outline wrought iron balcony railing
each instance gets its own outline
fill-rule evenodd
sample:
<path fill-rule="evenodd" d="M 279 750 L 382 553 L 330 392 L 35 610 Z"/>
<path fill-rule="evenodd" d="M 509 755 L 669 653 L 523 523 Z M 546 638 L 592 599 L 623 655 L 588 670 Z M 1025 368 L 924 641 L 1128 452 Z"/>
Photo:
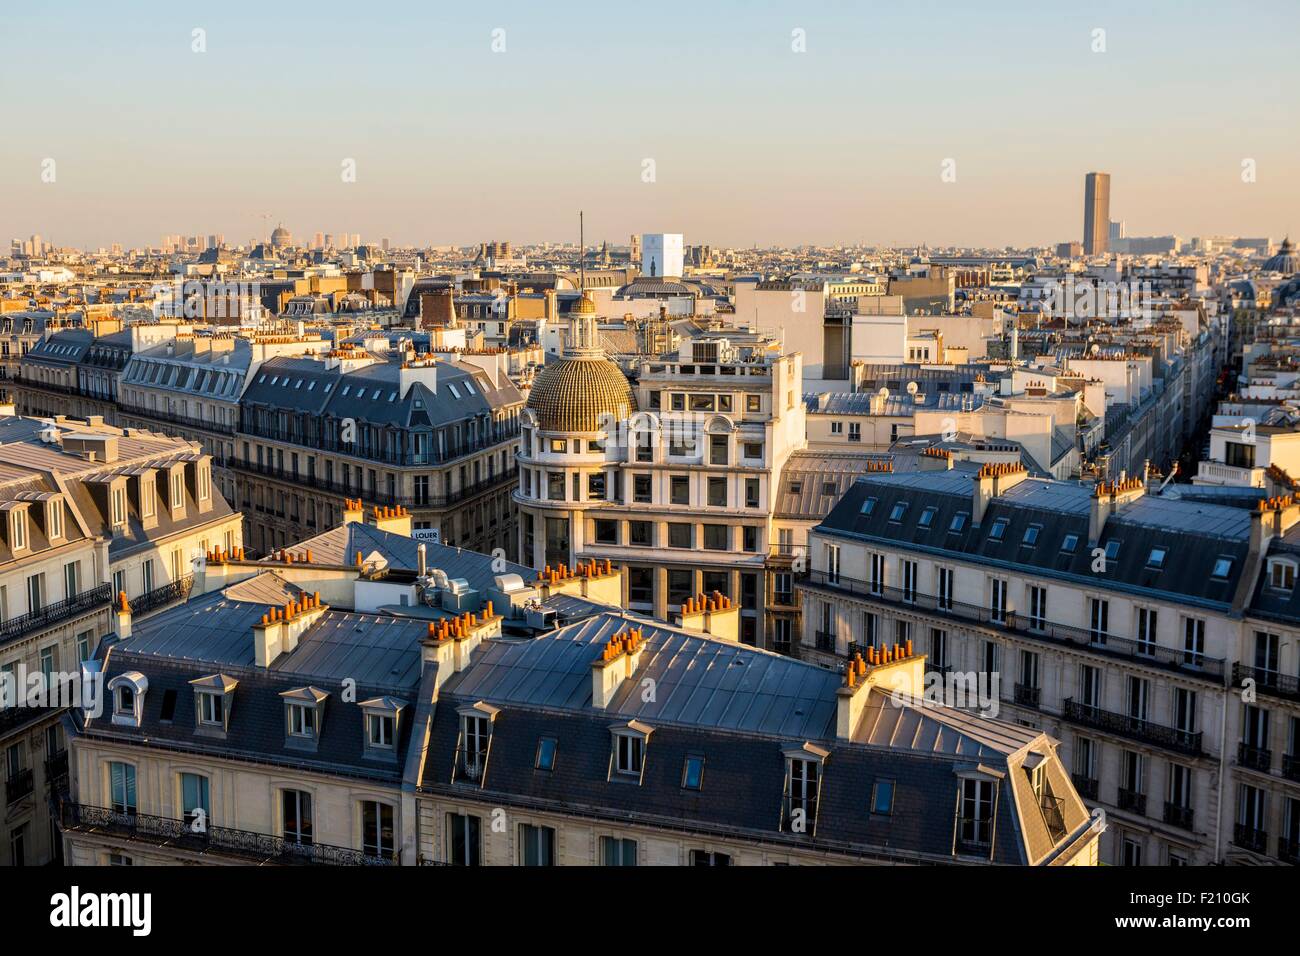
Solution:
<path fill-rule="evenodd" d="M 1272 754 L 1271 749 L 1254 746 L 1241 741 L 1238 747 L 1238 765 L 1267 773 L 1271 767 Z"/>
<path fill-rule="evenodd" d="M 137 616 L 187 599 L 192 589 L 194 581 L 192 573 L 146 593 L 129 601 L 133 613 Z"/>
<path fill-rule="evenodd" d="M 833 576 L 824 571 L 812 570 L 800 579 L 800 586 L 837 591 L 862 599 L 910 612 L 925 612 L 1015 634 L 1032 640 L 1083 648 L 1102 655 L 1205 677 L 1223 677 L 1226 662 L 1199 653 L 1132 640 L 1109 634 L 1100 634 L 1091 630 L 1030 617 L 1015 611 L 995 610 L 922 593 L 858 580 L 838 574 Z"/>
<path fill-rule="evenodd" d="M 1259 853 L 1266 853 L 1267 841 L 1267 832 L 1248 825 L 1238 823 L 1234 827 L 1233 843 L 1238 846 Z"/>
<path fill-rule="evenodd" d="M 1260 692 L 1272 696 L 1300 700 L 1300 678 L 1282 674 L 1274 670 L 1254 667 L 1240 663 L 1234 663 L 1232 670 L 1233 686 L 1240 687 L 1246 679 L 1253 680 L 1256 689 Z"/>
<path fill-rule="evenodd" d="M 1125 788 L 1118 788 L 1117 795 L 1117 805 L 1119 809 L 1145 816 L 1147 798 L 1145 794 Z"/>
<path fill-rule="evenodd" d="M 1178 751 L 1192 756 L 1201 754 L 1202 733 L 1186 731 L 1077 702 L 1067 698 L 1064 703 L 1064 716 L 1068 720 L 1100 730 L 1163 748 Z"/>
<path fill-rule="evenodd" d="M 1018 705 L 1027 707 L 1038 708 L 1041 700 L 1041 689 L 1039 688 L 1017 683 L 1014 687 L 1014 702 Z"/>
<path fill-rule="evenodd" d="M 1170 825 L 1191 831 L 1193 828 L 1194 813 L 1192 807 L 1184 806 L 1167 801 L 1164 806 L 1164 822 Z"/>
<path fill-rule="evenodd" d="M 108 605 L 111 599 L 111 585 L 103 584 L 83 592 L 72 598 L 44 606 L 38 611 L 12 618 L 0 624 L 0 644 L 55 625 L 71 618 Z"/>
<path fill-rule="evenodd" d="M 1072 774 L 1072 781 L 1076 790 L 1082 798 L 1086 799 L 1095 800 L 1098 798 L 1099 787 L 1097 779 L 1078 774 Z"/>
<path fill-rule="evenodd" d="M 396 851 L 376 855 L 360 850 L 313 842 L 298 842 L 274 835 L 209 825 L 203 832 L 194 832 L 191 825 L 182 820 L 137 813 L 122 813 L 106 808 L 63 801 L 60 815 L 63 829 L 81 832 L 101 832 L 111 835 L 201 853 L 214 853 L 263 862 L 293 865 L 309 864 L 390 866 L 399 863 Z"/>
<path fill-rule="evenodd" d="M 32 793 L 34 786 L 34 776 L 31 768 L 25 768 L 9 776 L 6 781 L 5 791 L 7 804 L 12 804 Z"/>

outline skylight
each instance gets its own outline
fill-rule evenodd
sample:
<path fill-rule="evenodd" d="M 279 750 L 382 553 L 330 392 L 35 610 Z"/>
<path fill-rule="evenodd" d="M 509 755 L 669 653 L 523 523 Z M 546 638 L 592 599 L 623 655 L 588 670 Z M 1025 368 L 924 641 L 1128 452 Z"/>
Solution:
<path fill-rule="evenodd" d="M 1003 537 L 1009 521 L 1005 518 L 997 518 L 994 522 L 990 529 L 989 536 L 990 540 L 997 541 L 1001 541 Z"/>
<path fill-rule="evenodd" d="M 949 533 L 958 533 L 963 530 L 966 523 L 967 515 L 964 511 L 954 515 L 950 524 Z"/>
<path fill-rule="evenodd" d="M 1147 566 L 1148 568 L 1157 570 L 1162 568 L 1168 550 L 1160 546 L 1152 549 L 1148 557 Z"/>
<path fill-rule="evenodd" d="M 1037 525 L 1031 525 L 1026 530 L 1021 543 L 1025 546 L 1032 546 L 1036 544 L 1041 528 Z"/>
<path fill-rule="evenodd" d="M 918 527 L 928 529 L 932 524 L 934 516 L 937 512 L 937 508 L 932 506 L 924 509 L 918 519 Z"/>
<path fill-rule="evenodd" d="M 1221 557 L 1216 560 L 1212 573 L 1212 577 L 1220 579 L 1226 579 L 1231 571 L 1232 565 L 1232 558 Z"/>
<path fill-rule="evenodd" d="M 1077 546 L 1078 540 L 1078 536 L 1074 534 L 1068 534 L 1064 536 L 1061 546 L 1061 551 L 1065 553 L 1073 553 Z"/>
<path fill-rule="evenodd" d="M 861 513 L 868 516 L 872 514 L 877 503 L 878 499 L 874 497 L 869 497 L 863 501 L 861 508 Z"/>

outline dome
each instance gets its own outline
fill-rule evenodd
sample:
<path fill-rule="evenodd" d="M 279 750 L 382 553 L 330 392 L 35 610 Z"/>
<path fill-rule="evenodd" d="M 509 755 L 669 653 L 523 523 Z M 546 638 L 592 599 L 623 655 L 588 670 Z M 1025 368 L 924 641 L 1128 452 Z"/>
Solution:
<path fill-rule="evenodd" d="M 271 235 L 271 243 L 275 246 L 280 246 L 289 244 L 292 239 L 290 232 L 281 225 L 277 226 Z"/>
<path fill-rule="evenodd" d="M 1263 271 L 1280 273 L 1284 275 L 1294 275 L 1300 272 L 1300 258 L 1297 254 L 1294 247 L 1289 238 L 1285 238 L 1278 253 L 1267 260 L 1263 266 Z"/>
<path fill-rule="evenodd" d="M 578 315 L 596 315 L 596 308 L 592 299 L 583 292 L 572 307 L 571 313 Z"/>
<path fill-rule="evenodd" d="M 627 379 L 615 363 L 598 356 L 567 356 L 545 366 L 535 380 L 526 405 L 535 414 L 541 431 L 586 433 L 600 431 L 603 415 L 625 421 L 636 409 L 635 397 Z"/>

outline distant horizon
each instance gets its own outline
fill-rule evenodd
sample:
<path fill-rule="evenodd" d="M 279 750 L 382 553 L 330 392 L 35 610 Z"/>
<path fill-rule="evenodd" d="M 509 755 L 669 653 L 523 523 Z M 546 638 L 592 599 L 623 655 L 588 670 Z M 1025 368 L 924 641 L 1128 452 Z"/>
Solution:
<path fill-rule="evenodd" d="M 940 0 L 878 10 L 839 5 L 658 4 L 653 10 L 576 1 L 557 11 L 518 2 L 449 10 L 397 0 L 385 10 L 387 29 L 358 33 L 352 6 L 322 1 L 306 17 L 275 7 L 185 9 L 151 0 L 128 12 L 82 0 L 48 10 L 26 7 L 9 12 L 0 82 L 22 109 L 0 155 L 0 237 L 37 234 L 67 248 L 156 247 L 164 234 L 223 234 L 233 246 L 267 234 L 281 220 L 296 234 L 346 231 L 401 246 L 466 246 L 495 238 L 523 245 L 576 239 L 576 209 L 587 210 L 588 236 L 680 231 L 690 243 L 729 248 L 866 245 L 904 249 L 926 243 L 959 248 L 1045 248 L 1082 239 L 1084 175 L 1099 170 L 1111 175 L 1111 219 L 1125 222 L 1127 235 L 1283 237 L 1300 229 L 1300 135 L 1289 71 L 1300 3 L 1262 0 L 1244 14 L 1205 0 L 1089 3 L 1086 10 L 1051 9 L 1022 0 L 973 6 Z"/>

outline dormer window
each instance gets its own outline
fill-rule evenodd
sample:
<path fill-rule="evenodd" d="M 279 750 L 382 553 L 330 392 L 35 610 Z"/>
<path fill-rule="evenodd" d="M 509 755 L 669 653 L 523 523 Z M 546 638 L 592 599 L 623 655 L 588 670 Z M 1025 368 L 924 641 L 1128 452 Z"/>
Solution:
<path fill-rule="evenodd" d="M 174 469 L 171 474 L 171 491 L 170 506 L 173 511 L 181 509 L 184 501 L 184 478 L 183 471 L 179 469 Z"/>
<path fill-rule="evenodd" d="M 152 480 L 141 482 L 140 486 L 141 508 L 141 516 L 145 518 L 150 518 L 154 516 L 156 512 L 156 489 Z"/>
<path fill-rule="evenodd" d="M 328 696 L 326 692 L 311 686 L 307 686 L 283 692 L 280 695 L 285 702 L 286 742 L 289 746 L 304 747 L 314 749 L 321 734 L 324 702 Z"/>
<path fill-rule="evenodd" d="M 54 498 L 47 503 L 46 510 L 47 538 L 52 541 L 64 538 L 63 504 L 61 498 Z"/>
<path fill-rule="evenodd" d="M 1274 560 L 1269 563 L 1268 576 L 1269 585 L 1273 588 L 1289 591 L 1294 588 L 1296 576 L 1296 564 L 1285 560 Z"/>
<path fill-rule="evenodd" d="M 809 742 L 799 747 L 783 751 L 786 761 L 786 775 L 781 828 L 785 832 L 811 836 L 815 830 L 823 763 L 830 752 Z"/>
<path fill-rule="evenodd" d="M 224 734 L 228 729 L 232 698 L 238 682 L 222 674 L 216 674 L 194 680 L 189 683 L 194 689 L 196 730 L 201 733 L 206 732 Z"/>
<path fill-rule="evenodd" d="M 624 723 L 611 725 L 613 751 L 611 757 L 611 779 L 621 778 L 641 782 L 644 770 L 646 749 L 652 729 L 643 723 L 634 720 Z"/>
<path fill-rule="evenodd" d="M 210 497 L 210 469 L 205 465 L 200 465 L 197 471 L 197 497 L 199 501 L 207 501 Z"/>
<path fill-rule="evenodd" d="M 453 779 L 459 777 L 465 781 L 481 784 L 485 775 L 490 748 L 492 725 L 500 710 L 482 701 L 458 710 L 461 721 L 461 738 L 458 746 Z"/>
<path fill-rule="evenodd" d="M 20 508 L 10 511 L 11 549 L 15 551 L 26 549 L 28 545 L 27 513 L 25 509 Z"/>
<path fill-rule="evenodd" d="M 995 798 L 995 782 L 991 779 L 980 776 L 962 778 L 958 814 L 958 849 L 966 852 L 988 853 L 992 845 Z"/>
<path fill-rule="evenodd" d="M 369 756 L 384 758 L 392 758 L 396 752 L 398 725 L 400 714 L 406 703 L 391 697 L 383 696 L 364 701 L 359 704 L 364 716 L 365 730 L 365 747 Z"/>
<path fill-rule="evenodd" d="M 139 671 L 128 671 L 114 677 L 107 683 L 113 706 L 112 723 L 116 725 L 136 727 L 140 726 L 142 717 L 144 697 L 148 687 L 148 679 Z"/>

